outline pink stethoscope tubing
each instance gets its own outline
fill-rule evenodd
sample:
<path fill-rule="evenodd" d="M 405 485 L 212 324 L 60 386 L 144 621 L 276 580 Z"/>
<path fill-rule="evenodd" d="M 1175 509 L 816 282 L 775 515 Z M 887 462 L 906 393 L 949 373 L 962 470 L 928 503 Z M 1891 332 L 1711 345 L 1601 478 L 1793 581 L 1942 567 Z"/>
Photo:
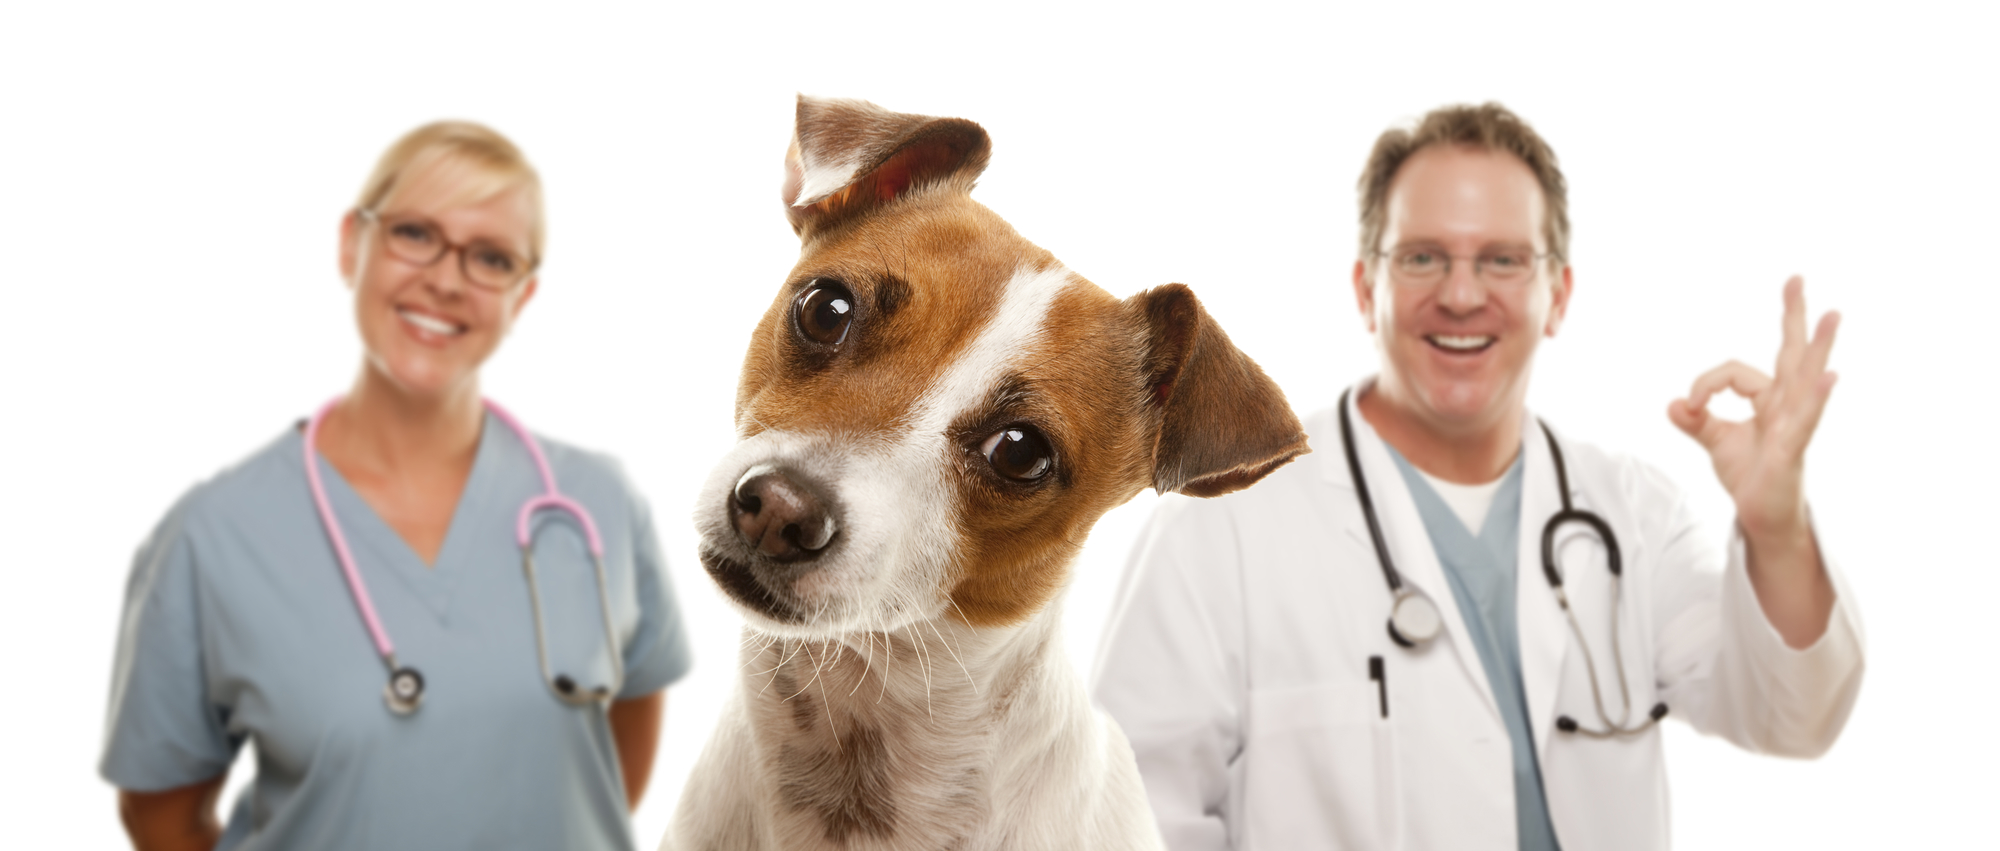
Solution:
<path fill-rule="evenodd" d="M 515 529 L 530 593 L 539 660 L 545 682 L 559 699 L 574 706 L 606 702 L 622 684 L 623 672 L 609 600 L 601 537 L 591 515 L 581 504 L 560 493 L 551 468 L 538 443 L 512 414 L 490 400 L 482 400 L 483 405 L 513 432 L 531 455 L 543 484 L 543 492 L 529 499 L 519 510 Z M 533 541 L 532 516 L 545 508 L 569 513 L 582 526 L 594 564 L 600 607 L 613 669 L 612 684 L 581 692 L 569 676 L 551 674 L 532 547 Z M 391 673 L 383 699 L 396 714 L 412 713 L 421 701 L 425 681 L 415 669 L 397 664 L 393 645 L 372 602 L 342 530 L 326 496 L 317 461 L 316 438 L 324 418 L 343 398 L 337 397 L 323 405 L 307 423 L 303 443 L 306 474 L 316 508 L 358 609 L 378 653 Z"/>

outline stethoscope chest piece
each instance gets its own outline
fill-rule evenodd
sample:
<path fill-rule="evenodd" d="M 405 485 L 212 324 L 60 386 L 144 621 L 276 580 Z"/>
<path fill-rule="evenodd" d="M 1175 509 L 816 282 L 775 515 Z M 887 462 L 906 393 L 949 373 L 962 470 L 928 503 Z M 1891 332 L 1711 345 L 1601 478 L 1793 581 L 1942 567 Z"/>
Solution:
<path fill-rule="evenodd" d="M 397 715 L 410 715 L 420 706 L 424 691 L 424 680 L 421 674 L 413 668 L 405 667 L 397 667 L 392 670 L 383 692 L 384 701 L 390 710 Z"/>
<path fill-rule="evenodd" d="M 1388 624 L 1388 630 L 1392 639 L 1401 646 L 1411 648 L 1423 646 L 1435 638 L 1442 630 L 1442 615 L 1429 597 L 1406 587 L 1396 591 Z"/>

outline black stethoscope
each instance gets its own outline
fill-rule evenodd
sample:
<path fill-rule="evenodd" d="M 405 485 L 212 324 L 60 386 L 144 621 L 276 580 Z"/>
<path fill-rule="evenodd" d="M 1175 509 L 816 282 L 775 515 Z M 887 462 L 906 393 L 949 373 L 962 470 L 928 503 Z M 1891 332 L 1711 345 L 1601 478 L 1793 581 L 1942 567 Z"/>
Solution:
<path fill-rule="evenodd" d="M 1555 722 L 1560 731 L 1602 738 L 1642 733 L 1668 714 L 1665 702 L 1656 703 L 1640 723 L 1630 724 L 1632 704 L 1620 646 L 1618 617 L 1622 587 L 1622 563 L 1620 547 L 1608 523 L 1596 514 L 1572 507 L 1564 457 L 1550 428 L 1538 419 L 1538 423 L 1549 445 L 1556 472 L 1562 507 L 1543 527 L 1541 548 L 1543 572 L 1583 652 L 1596 711 L 1605 728 L 1597 730 L 1582 727 L 1572 716 L 1562 715 Z M 1556 534 L 1564 523 L 1581 523 L 1591 528 L 1606 545 L 1608 567 L 1613 577 L 1612 643 L 1624 711 L 1618 721 L 1612 722 L 1605 708 L 1589 646 L 1567 599 L 1562 576 L 1554 558 Z M 1339 417 L 1346 461 L 1392 601 L 1387 627 L 1391 640 L 1407 649 L 1424 646 L 1442 631 L 1443 619 L 1435 603 L 1421 591 L 1406 585 L 1393 564 L 1358 459 L 1348 407 L 1351 390 L 1343 393 L 1339 405 Z"/>

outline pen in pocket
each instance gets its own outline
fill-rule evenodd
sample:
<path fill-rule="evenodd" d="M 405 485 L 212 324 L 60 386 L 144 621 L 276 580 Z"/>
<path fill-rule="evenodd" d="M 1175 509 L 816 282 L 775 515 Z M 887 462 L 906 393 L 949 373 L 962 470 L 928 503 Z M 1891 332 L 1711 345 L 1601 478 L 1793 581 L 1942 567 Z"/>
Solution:
<path fill-rule="evenodd" d="M 1384 658 L 1378 655 L 1369 657 L 1369 678 L 1377 684 L 1380 706 L 1380 714 L 1382 718 L 1387 718 L 1389 713 L 1386 683 L 1386 668 Z"/>

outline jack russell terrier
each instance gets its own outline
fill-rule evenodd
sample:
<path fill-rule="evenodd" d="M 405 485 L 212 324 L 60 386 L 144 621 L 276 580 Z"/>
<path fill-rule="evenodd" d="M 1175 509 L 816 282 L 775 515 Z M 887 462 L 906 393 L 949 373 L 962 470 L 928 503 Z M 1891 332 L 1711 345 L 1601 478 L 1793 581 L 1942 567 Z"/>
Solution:
<path fill-rule="evenodd" d="M 1161 845 L 1129 745 L 1112 720 L 1093 708 L 1060 640 L 1058 595 L 1093 522 L 1145 488 L 1209 497 L 1243 488 L 1308 450 L 1302 428 L 1276 385 L 1226 338 L 1186 286 L 1171 283 L 1120 301 L 1066 268 L 968 195 L 991 152 L 987 133 L 970 121 L 894 113 L 864 101 L 800 98 L 782 198 L 803 252 L 752 335 L 735 402 L 738 442 L 707 479 L 696 508 L 703 568 L 747 617 L 740 686 L 688 781 L 664 847 L 686 851 L 778 849 L 1147 849 Z"/>

